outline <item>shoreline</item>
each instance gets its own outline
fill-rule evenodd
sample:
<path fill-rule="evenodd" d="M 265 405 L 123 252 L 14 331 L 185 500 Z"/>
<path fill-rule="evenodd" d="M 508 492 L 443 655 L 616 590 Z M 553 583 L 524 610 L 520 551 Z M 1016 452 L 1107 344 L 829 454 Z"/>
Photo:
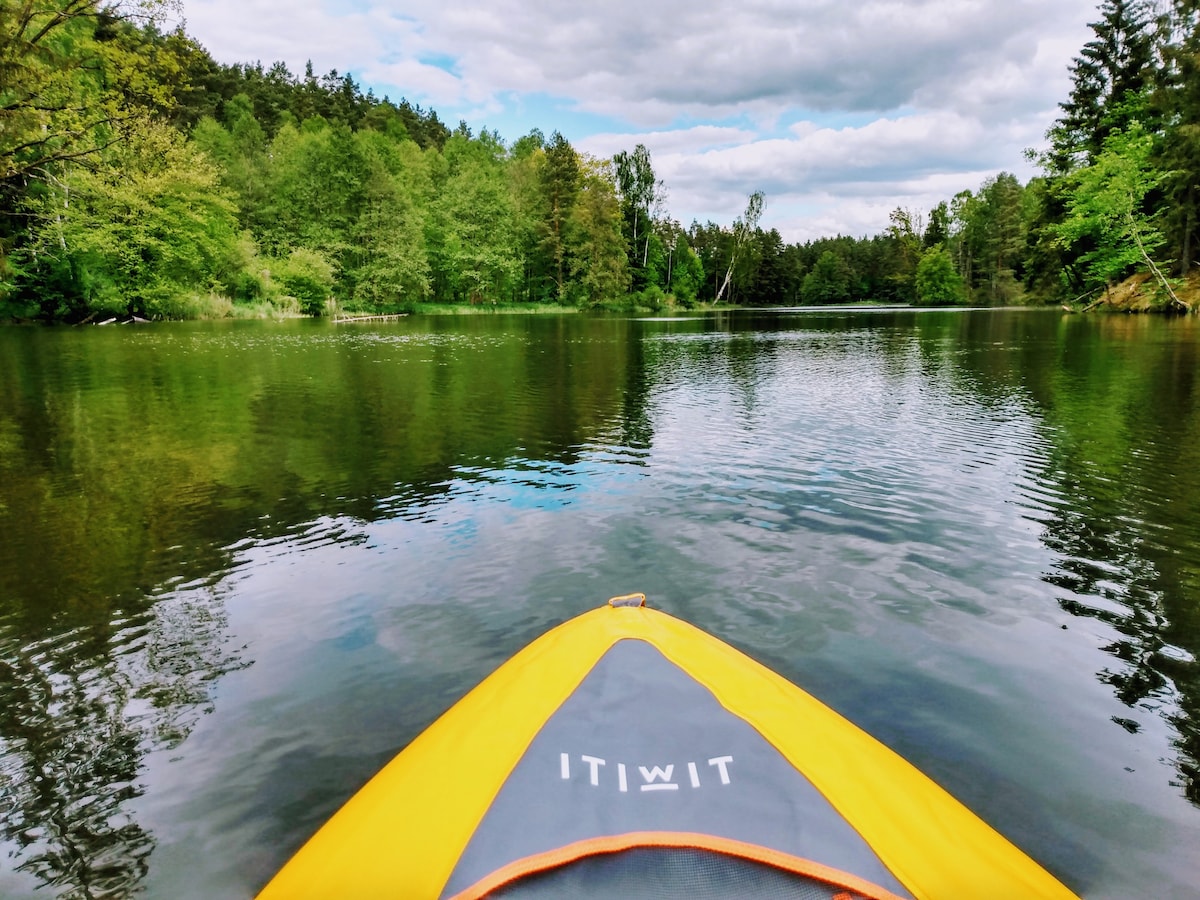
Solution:
<path fill-rule="evenodd" d="M 135 315 L 94 315 L 77 322 L 11 319 L 0 323 L 7 326 L 67 325 L 71 327 L 141 324 L 175 321 L 225 321 L 309 319 L 339 324 L 394 322 L 404 318 L 434 316 L 549 315 L 593 314 L 676 317 L 735 312 L 781 313 L 818 312 L 961 310 L 977 309 L 1006 310 L 1032 309 L 1055 310 L 1070 314 L 1109 313 L 1173 315 L 1200 314 L 1200 269 L 1183 278 L 1171 280 L 1175 296 L 1168 299 L 1149 273 L 1138 273 L 1105 290 L 1093 292 L 1076 301 L 990 306 L 961 305 L 939 306 L 889 303 L 861 300 L 844 304 L 756 306 L 700 304 L 690 307 L 676 305 L 652 306 L 619 303 L 590 307 L 530 302 L 494 303 L 481 304 L 416 302 L 391 311 L 343 310 L 331 303 L 327 308 L 330 314 L 313 316 L 262 304 L 244 306 L 233 304 L 225 308 L 224 314 L 165 319 L 148 319 Z"/>

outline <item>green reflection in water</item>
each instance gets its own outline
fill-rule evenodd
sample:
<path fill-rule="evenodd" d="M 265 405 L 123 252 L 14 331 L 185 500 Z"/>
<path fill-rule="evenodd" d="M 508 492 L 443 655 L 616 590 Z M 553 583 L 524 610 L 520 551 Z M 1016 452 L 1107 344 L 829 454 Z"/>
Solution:
<path fill-rule="evenodd" d="M 720 634 L 757 635 L 756 655 L 859 713 L 859 721 L 952 775 L 964 760 L 941 760 L 920 732 L 846 675 L 821 685 L 819 670 L 842 638 L 887 625 L 885 615 L 929 629 L 932 643 L 948 625 L 943 609 L 983 618 L 994 615 L 979 588 L 1001 580 L 1001 561 L 950 528 L 956 511 L 934 507 L 935 477 L 961 478 L 956 495 L 980 493 L 969 470 L 922 469 L 921 462 L 942 453 L 995 469 L 997 447 L 1013 454 L 1011 495 L 1035 525 L 1050 562 L 1040 576 L 1061 608 L 1110 632 L 1097 674 L 1124 706 L 1110 728 L 1138 733 L 1157 717 L 1169 721 L 1176 744 L 1171 776 L 1191 803 L 1200 803 L 1200 675 L 1200 546 L 1196 330 L 1193 320 L 1062 317 L 1049 312 L 902 312 L 717 315 L 700 321 L 644 323 L 616 319 L 495 317 L 413 319 L 388 327 L 248 323 L 0 332 L 0 668 L 0 820 L 22 873 L 68 897 L 122 896 L 144 880 L 156 841 L 130 814 L 146 754 L 180 746 L 214 704 L 221 678 L 253 664 L 257 649 L 230 639 L 226 602 L 246 548 L 281 542 L 296 547 L 365 541 L 346 522 L 429 521 L 478 482 L 478 520 L 502 503 L 514 516 L 607 477 L 606 458 L 654 467 L 644 505 L 564 550 L 609 576 L 650 565 L 688 597 L 728 596 L 678 611 Z M 403 626 L 481 667 L 555 618 L 521 608 L 482 627 L 467 613 L 441 608 Z M 811 578 L 858 572 L 844 591 L 874 598 L 860 606 L 834 601 L 799 618 L 769 588 L 772 565 L 795 584 L 796 544 L 828 554 Z M 424 695 L 397 697 L 425 721 L 468 686 L 470 677 L 434 670 Z M 330 639 L 333 653 L 415 637 L 382 633 L 369 608 Z M 913 669 L 894 672 L 912 696 L 940 690 L 972 721 L 972 682 L 955 695 Z M 320 817 L 281 798 L 296 788 L 294 767 L 263 791 L 292 823 Z M 302 779 L 318 785 L 339 762 L 303 747 Z M 802 394 L 806 434 L 781 431 L 776 418 Z M 1087 852 L 1064 848 L 1059 858 L 1065 876 L 1084 881 Z M 538 597 L 560 596 L 554 576 L 533 577 Z M 1036 435 L 988 439 L 1033 421 Z M 268 844 L 303 837 L 267 831 Z M 803 439 L 803 467 L 788 457 Z"/>
<path fill-rule="evenodd" d="M 19 868 L 68 897 L 124 896 L 144 876 L 154 840 L 126 814 L 145 753 L 178 745 L 211 704 L 210 686 L 224 674 L 251 663 L 241 650 L 227 647 L 220 583 L 245 540 L 284 536 L 321 517 L 420 516 L 462 472 L 512 459 L 569 460 L 599 436 L 635 446 L 648 440 L 637 382 L 626 373 L 628 322 L 595 321 L 522 319 L 419 320 L 403 330 L 338 330 L 305 323 L 268 327 L 215 324 L 132 330 L 0 330 L 0 650 L 0 818 L 4 834 L 20 851 Z"/>
<path fill-rule="evenodd" d="M 263 327 L 228 325 L 175 326 L 130 333 L 0 331 L 0 472 L 4 480 L 0 525 L 9 537 L 0 557 L 0 586 L 8 613 L 42 626 L 61 613 L 70 624 L 107 622 L 120 601 L 138 601 L 165 582 L 220 573 L 229 559 L 226 548 L 244 538 L 275 536 L 319 516 L 349 515 L 371 520 L 389 498 L 411 508 L 436 498 L 457 466 L 498 464 L 513 457 L 570 460 L 587 441 L 647 425 L 638 409 L 637 379 L 628 376 L 628 321 L 590 321 L 583 333 L 574 319 L 480 318 L 419 320 L 402 331 L 338 331 L 307 323 Z"/>
<path fill-rule="evenodd" d="M 1029 500 L 1032 513 L 1045 527 L 1042 538 L 1058 559 L 1043 580 L 1065 591 L 1058 603 L 1071 614 L 1106 622 L 1118 636 L 1103 649 L 1114 658 L 1099 674 L 1130 712 L 1113 718 L 1114 724 L 1136 733 L 1148 716 L 1163 714 L 1177 730 L 1179 784 L 1192 804 L 1200 804 L 1200 597 L 1200 332 L 1194 317 L 1168 321 L 1146 316 L 1089 317 L 992 313 L 963 317 L 922 328 L 922 343 L 931 359 L 959 357 L 954 367 L 974 394 L 1016 389 L 1034 398 L 1041 412 L 1051 453 L 1038 464 L 1036 490 Z"/>

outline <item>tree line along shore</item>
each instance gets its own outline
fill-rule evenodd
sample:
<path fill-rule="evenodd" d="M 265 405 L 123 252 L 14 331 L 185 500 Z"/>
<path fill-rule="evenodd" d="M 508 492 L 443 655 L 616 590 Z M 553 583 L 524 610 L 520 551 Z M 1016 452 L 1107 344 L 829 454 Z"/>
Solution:
<path fill-rule="evenodd" d="M 222 65 L 182 29 L 162 31 L 154 15 L 164 7 L 78 0 L 30 0 L 19 7 L 6 2 L 0 29 L 0 320 L 47 321 L 309 315 L 390 315 L 428 308 L 666 309 L 713 305 L 819 305 L 866 301 L 931 305 L 1053 304 L 1184 311 L 1200 306 L 1192 265 L 1200 240 L 1200 11 L 1195 1 L 1104 0 L 1071 72 L 1072 89 L 1036 160 L 1040 173 L 1026 183 L 1004 172 L 925 211 L 896 207 L 884 232 L 790 243 L 760 224 L 766 198 L 756 191 L 732 223 L 681 223 L 672 218 L 649 152 L 642 144 L 604 160 L 577 151 L 561 133 L 534 131 L 509 142 L 493 131 L 446 126 L 434 110 L 364 92 L 349 74 L 293 74 L 283 63 Z"/>

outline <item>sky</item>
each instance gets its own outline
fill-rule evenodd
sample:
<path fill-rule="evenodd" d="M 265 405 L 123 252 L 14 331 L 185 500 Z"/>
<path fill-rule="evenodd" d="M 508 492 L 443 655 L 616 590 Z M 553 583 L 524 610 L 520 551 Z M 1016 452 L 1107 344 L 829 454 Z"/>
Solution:
<path fill-rule="evenodd" d="M 182 0 L 186 28 L 220 63 L 282 61 L 299 74 L 310 59 L 317 73 L 350 73 L 364 89 L 434 109 L 450 127 L 464 119 L 474 132 L 486 127 L 510 143 L 537 127 L 548 137 L 557 129 L 579 150 L 602 158 L 645 143 L 666 189 L 666 212 L 686 226 L 694 219 L 728 225 L 744 210 L 749 193 L 761 189 L 767 197 L 761 227 L 778 229 L 788 242 L 838 234 L 871 235 L 887 228 L 889 212 L 900 206 L 919 214 L 1005 170 L 1025 180 L 1036 173 L 1022 151 L 1040 147 L 1070 88 L 1069 64 L 1090 37 L 1098 0 L 599 0 L 334 0 L 293 4 L 270 0 Z"/>

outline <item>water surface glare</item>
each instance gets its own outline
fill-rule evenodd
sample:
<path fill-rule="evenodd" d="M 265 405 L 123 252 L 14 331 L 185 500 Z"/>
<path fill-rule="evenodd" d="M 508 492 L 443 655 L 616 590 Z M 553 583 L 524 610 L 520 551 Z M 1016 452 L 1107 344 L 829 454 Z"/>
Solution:
<path fill-rule="evenodd" d="M 1085 898 L 1194 897 L 1200 887 L 1200 328 L 1194 320 L 1067 316 L 1041 311 L 823 311 L 643 318 L 501 316 L 416 318 L 375 326 L 317 323 L 212 323 L 0 332 L 0 897 L 249 897 L 339 805 L 448 706 L 539 633 L 615 594 L 644 590 L 653 605 L 705 628 L 791 679 L 904 755 Z"/>

